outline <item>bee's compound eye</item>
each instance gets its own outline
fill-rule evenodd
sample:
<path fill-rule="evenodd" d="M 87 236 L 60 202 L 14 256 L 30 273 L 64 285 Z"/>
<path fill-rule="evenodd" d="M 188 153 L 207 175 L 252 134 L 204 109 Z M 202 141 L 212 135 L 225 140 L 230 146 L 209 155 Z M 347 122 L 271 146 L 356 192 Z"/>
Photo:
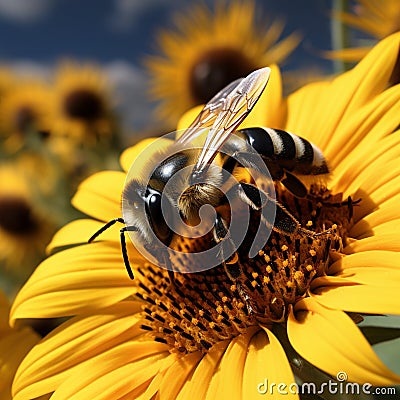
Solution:
<path fill-rule="evenodd" d="M 151 225 L 154 232 L 160 241 L 168 245 L 172 234 L 172 232 L 166 222 L 163 214 L 161 194 L 157 193 L 152 193 L 148 198 L 146 204 L 146 208 L 148 215 L 150 219 Z M 167 212 L 170 210 L 164 210 Z"/>

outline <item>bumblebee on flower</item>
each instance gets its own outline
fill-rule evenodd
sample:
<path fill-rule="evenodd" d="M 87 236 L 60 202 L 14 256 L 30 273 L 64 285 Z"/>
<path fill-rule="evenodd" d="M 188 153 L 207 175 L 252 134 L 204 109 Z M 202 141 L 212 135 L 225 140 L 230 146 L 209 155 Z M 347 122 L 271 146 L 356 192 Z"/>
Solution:
<path fill-rule="evenodd" d="M 108 221 L 121 214 L 119 203 L 127 172 L 148 141 L 125 151 L 120 158 L 123 171 L 107 171 L 96 174 L 83 182 L 73 200 L 74 205 L 92 218 L 77 220 L 65 226 L 53 238 L 50 249 L 76 245 L 53 254 L 41 264 L 18 295 L 12 307 L 11 319 L 71 316 L 28 354 L 18 370 L 13 388 L 15 399 L 33 398 L 52 392 L 55 398 L 158 398 L 163 399 L 212 398 L 255 398 L 257 385 L 267 376 L 274 382 L 294 383 L 288 342 L 301 357 L 331 376 L 345 370 L 350 381 L 382 386 L 400 382 L 400 378 L 380 361 L 354 322 L 360 314 L 396 314 L 400 308 L 398 298 L 391 295 L 399 285 L 397 228 L 400 217 L 398 207 L 400 188 L 398 157 L 400 88 L 395 70 L 399 56 L 400 34 L 395 34 L 382 41 L 352 70 L 329 82 L 315 83 L 304 87 L 287 98 L 282 98 L 279 71 L 273 67 L 270 84 L 241 127 L 268 126 L 295 133 L 320 148 L 333 173 L 325 193 L 334 203 L 349 198 L 362 199 L 353 210 L 348 206 L 331 207 L 296 198 L 284 187 L 277 184 L 277 199 L 303 225 L 321 231 L 336 224 L 337 251 L 329 251 L 328 259 L 318 236 L 302 257 L 305 261 L 301 274 L 290 276 L 296 245 L 278 232 L 272 236 L 260 258 L 264 264 L 254 263 L 245 278 L 264 288 L 271 284 L 270 293 L 286 290 L 287 311 L 279 325 L 252 320 L 223 267 L 194 274 L 175 274 L 173 285 L 167 271 L 145 261 L 128 240 L 127 249 L 136 279 L 132 283 L 126 275 L 121 258 L 118 227 L 114 226 L 102 233 L 102 240 L 87 244 L 87 239 Z M 287 300 L 294 282 L 297 290 L 303 283 L 303 295 Z M 264 307 L 265 294 L 254 294 L 253 302 Z M 193 113 L 180 123 L 187 127 L 193 120 Z M 272 299 L 268 304 L 272 308 L 280 304 Z M 322 196 L 321 187 L 311 194 Z M 300 243 L 300 254 L 307 243 Z M 286 332 L 288 341 L 281 335 Z"/>

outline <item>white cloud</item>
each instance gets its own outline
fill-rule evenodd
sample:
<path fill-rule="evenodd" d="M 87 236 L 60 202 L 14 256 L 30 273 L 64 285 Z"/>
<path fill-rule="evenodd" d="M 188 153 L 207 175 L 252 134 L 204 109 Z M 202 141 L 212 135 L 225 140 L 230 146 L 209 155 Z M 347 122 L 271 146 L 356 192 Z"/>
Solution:
<path fill-rule="evenodd" d="M 24 77 L 29 77 L 48 80 L 50 79 L 53 72 L 53 66 L 51 65 L 39 63 L 29 60 L 17 60 L 19 61 L 14 61 L 7 64 L 17 75 Z"/>
<path fill-rule="evenodd" d="M 124 61 L 115 61 L 103 66 L 103 68 L 109 78 L 110 82 L 116 93 L 116 102 L 118 113 L 121 117 L 121 122 L 128 135 L 130 131 L 134 131 L 138 135 L 142 137 L 146 136 L 145 130 L 147 131 L 156 125 L 151 116 L 153 107 L 147 98 L 147 91 L 146 76 L 142 70 Z"/>
<path fill-rule="evenodd" d="M 29 22 L 35 22 L 41 19 L 48 14 L 50 9 L 54 3 L 54 0 L 0 0 L 0 15 L 1 17 L 24 23 Z"/>

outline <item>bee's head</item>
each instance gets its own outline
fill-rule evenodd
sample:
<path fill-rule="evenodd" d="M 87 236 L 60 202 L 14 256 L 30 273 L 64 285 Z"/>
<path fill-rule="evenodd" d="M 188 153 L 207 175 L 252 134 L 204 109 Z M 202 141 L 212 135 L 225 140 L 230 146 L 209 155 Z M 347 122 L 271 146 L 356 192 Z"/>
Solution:
<path fill-rule="evenodd" d="M 122 207 L 125 222 L 127 226 L 134 226 L 138 229 L 134 234 L 136 239 L 144 248 L 153 247 L 158 247 L 157 239 L 167 247 L 171 240 L 173 231 L 169 228 L 166 219 L 166 215 L 172 213 L 172 206 L 165 201 L 162 205 L 162 193 L 155 189 L 149 186 L 145 187 L 136 180 L 133 180 L 126 184 L 122 197 Z"/>

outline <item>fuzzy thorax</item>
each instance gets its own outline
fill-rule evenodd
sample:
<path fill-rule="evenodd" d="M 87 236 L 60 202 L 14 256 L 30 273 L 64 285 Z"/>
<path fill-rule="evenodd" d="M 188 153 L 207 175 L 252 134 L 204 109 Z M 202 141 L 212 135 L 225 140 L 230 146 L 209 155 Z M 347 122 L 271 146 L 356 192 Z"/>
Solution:
<path fill-rule="evenodd" d="M 202 206 L 208 204 L 215 208 L 220 205 L 223 194 L 217 186 L 209 183 L 198 183 L 190 186 L 181 193 L 178 202 L 179 209 L 188 224 L 192 226 L 197 226 L 200 222 L 200 218 L 199 211 Z"/>

